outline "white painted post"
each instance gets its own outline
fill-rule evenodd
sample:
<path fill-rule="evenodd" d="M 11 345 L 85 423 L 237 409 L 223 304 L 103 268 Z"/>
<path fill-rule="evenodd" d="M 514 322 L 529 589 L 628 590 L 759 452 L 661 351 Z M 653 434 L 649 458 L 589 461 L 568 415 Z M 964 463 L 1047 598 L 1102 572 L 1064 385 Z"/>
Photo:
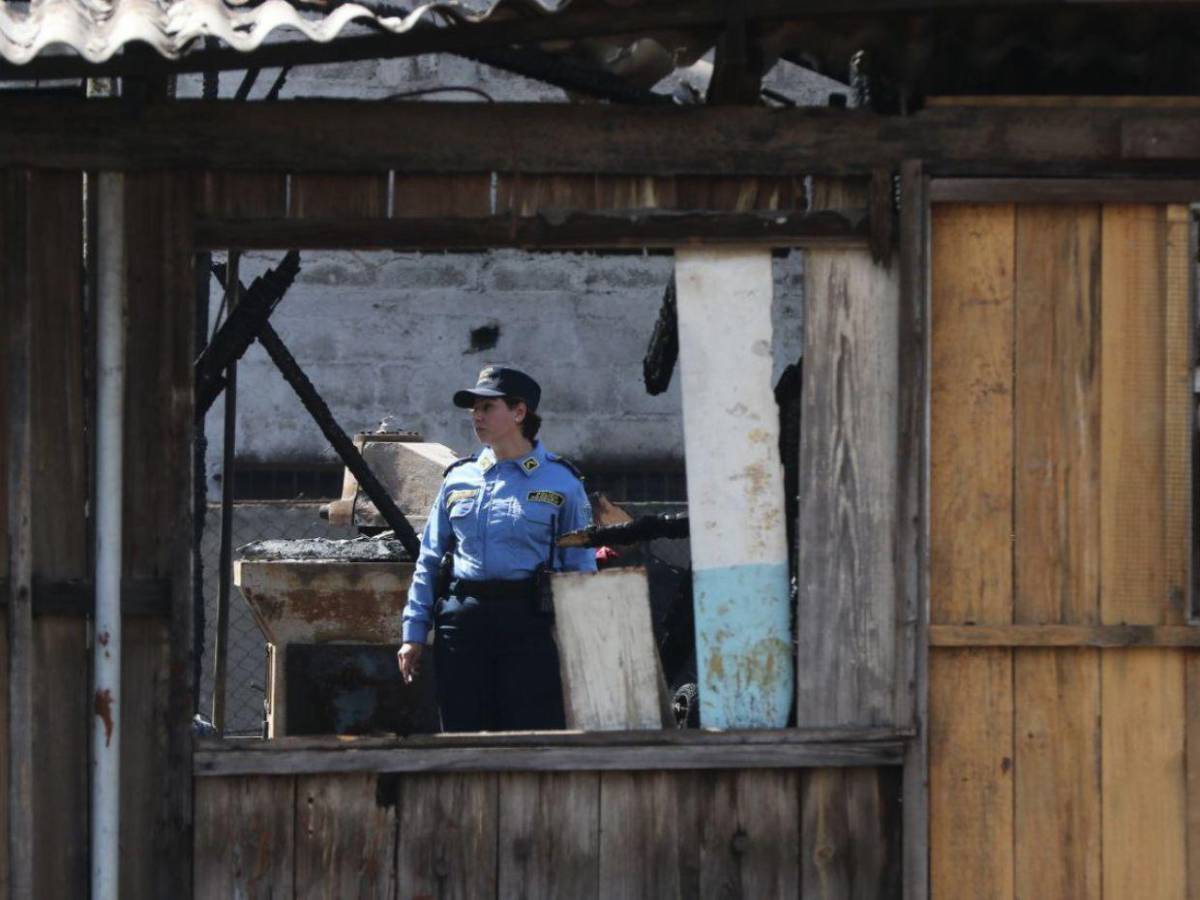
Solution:
<path fill-rule="evenodd" d="M 793 654 L 782 469 L 778 450 L 779 418 L 772 387 L 772 260 L 768 248 L 679 249 L 676 253 L 676 283 L 701 718 L 703 726 L 721 728 L 786 726 L 793 696 Z"/>

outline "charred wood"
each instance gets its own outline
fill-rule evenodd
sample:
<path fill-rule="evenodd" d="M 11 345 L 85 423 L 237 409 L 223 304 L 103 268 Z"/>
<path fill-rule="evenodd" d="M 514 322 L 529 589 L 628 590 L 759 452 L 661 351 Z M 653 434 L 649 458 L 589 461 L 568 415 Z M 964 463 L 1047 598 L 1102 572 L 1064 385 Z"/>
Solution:
<path fill-rule="evenodd" d="M 660 538 L 682 539 L 689 536 L 689 524 L 686 514 L 641 516 L 622 524 L 607 526 L 593 526 L 565 534 L 558 539 L 557 544 L 562 547 L 597 547 L 609 545 L 627 545 Z"/>
<path fill-rule="evenodd" d="M 679 352 L 675 283 L 673 274 L 664 293 L 662 304 L 652 332 L 648 348 L 643 361 L 643 377 L 647 393 L 651 395 L 657 395 L 666 391 L 670 383 Z"/>

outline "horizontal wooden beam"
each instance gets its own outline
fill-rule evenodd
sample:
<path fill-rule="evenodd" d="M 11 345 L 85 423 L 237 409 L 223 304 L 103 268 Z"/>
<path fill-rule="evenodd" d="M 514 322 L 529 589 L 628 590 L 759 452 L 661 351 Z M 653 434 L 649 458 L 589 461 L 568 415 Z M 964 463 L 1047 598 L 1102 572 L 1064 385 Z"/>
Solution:
<path fill-rule="evenodd" d="M 32 610 L 34 615 L 91 616 L 94 605 L 94 586 L 90 581 L 80 580 L 51 581 L 35 578 L 33 583 Z M 122 609 L 125 616 L 170 617 L 170 582 L 165 579 L 125 579 L 122 584 Z M 7 604 L 8 581 L 0 578 L 0 607 Z"/>
<path fill-rule="evenodd" d="M 966 625 L 931 625 L 929 641 L 933 647 L 1086 647 L 1109 648 L 1135 647 L 1200 648 L 1200 626 L 1100 625 L 1000 625 L 996 626 Z"/>
<path fill-rule="evenodd" d="M 517 248 L 529 250 L 614 249 L 674 247 L 692 242 L 717 243 L 763 243 L 775 246 L 866 246 L 868 233 L 866 210 L 740 213 L 718 212 L 661 212 L 649 210 L 601 212 L 544 213 L 527 217 L 498 216 L 461 218 L 324 219 L 200 220 L 195 231 L 198 249 L 315 249 L 326 248 L 415 251 Z"/>
<path fill-rule="evenodd" d="M 1200 179 L 1088 179 L 1018 178 L 942 178 L 931 181 L 930 201 L 936 203 L 1183 203 L 1200 201 Z"/>
<path fill-rule="evenodd" d="M 199 740 L 194 757 L 194 774 L 208 776 L 373 772 L 650 770 L 864 766 L 902 765 L 905 744 L 911 734 L 889 729 L 752 731 L 746 732 L 661 731 L 590 733 L 566 732 L 421 736 L 404 739 L 286 738 L 274 741 Z"/>
<path fill-rule="evenodd" d="M 881 116 L 867 111 L 818 108 L 699 107 L 653 108 L 595 104 L 380 103 L 342 100 L 245 103 L 230 101 L 172 101 L 137 107 L 121 100 L 0 99 L 0 166 L 23 165 L 44 168 L 175 169 L 295 172 L 510 173 L 649 175 L 867 175 L 879 169 L 895 171 L 903 159 L 921 159 L 932 174 L 1084 176 L 1200 173 L 1200 109 L 1091 109 L 957 108 L 931 109 L 906 117 Z"/>

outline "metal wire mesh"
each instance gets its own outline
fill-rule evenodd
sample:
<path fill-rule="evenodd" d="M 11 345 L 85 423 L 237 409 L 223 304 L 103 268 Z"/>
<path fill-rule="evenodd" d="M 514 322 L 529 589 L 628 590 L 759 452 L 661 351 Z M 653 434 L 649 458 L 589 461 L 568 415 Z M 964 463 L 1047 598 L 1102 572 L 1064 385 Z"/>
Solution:
<path fill-rule="evenodd" d="M 256 734 L 261 732 L 266 671 L 265 640 L 240 592 L 234 586 L 230 598 L 230 616 L 226 662 L 226 734 Z M 262 539 L 347 538 L 355 536 L 351 529 L 331 526 L 318 516 L 319 502 L 235 502 L 233 513 L 233 542 L 235 560 L 237 547 Z M 214 688 L 214 657 L 218 595 L 218 575 L 220 536 L 220 504 L 213 503 L 208 506 L 201 549 L 204 564 L 203 593 L 206 615 L 200 690 L 200 709 L 206 715 L 211 714 Z"/>

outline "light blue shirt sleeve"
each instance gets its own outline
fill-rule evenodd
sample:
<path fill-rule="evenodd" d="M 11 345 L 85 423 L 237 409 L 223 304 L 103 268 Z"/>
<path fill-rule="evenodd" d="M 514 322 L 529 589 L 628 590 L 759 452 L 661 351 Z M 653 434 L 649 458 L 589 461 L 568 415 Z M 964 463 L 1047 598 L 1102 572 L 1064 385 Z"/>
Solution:
<path fill-rule="evenodd" d="M 441 560 L 448 549 L 453 535 L 452 527 L 444 503 L 445 483 L 443 482 L 431 509 L 422 535 L 420 550 L 415 566 L 406 604 L 402 616 L 402 641 L 424 644 L 432 625 L 432 610 L 435 600 L 434 593 Z"/>
<path fill-rule="evenodd" d="M 572 489 L 566 492 L 566 498 L 560 519 L 557 537 L 566 533 L 583 529 L 592 524 L 591 507 L 582 484 L 576 481 Z M 558 562 L 557 568 L 562 571 L 596 572 L 597 568 L 594 548 L 580 547 L 578 548 L 558 548 L 556 555 Z"/>

